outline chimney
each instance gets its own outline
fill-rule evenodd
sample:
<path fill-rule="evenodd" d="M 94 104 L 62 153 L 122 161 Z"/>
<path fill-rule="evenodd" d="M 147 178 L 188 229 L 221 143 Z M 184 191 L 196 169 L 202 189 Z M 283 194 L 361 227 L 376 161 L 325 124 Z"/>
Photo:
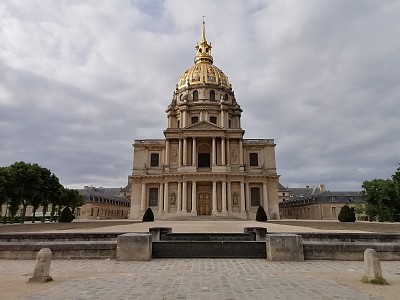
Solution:
<path fill-rule="evenodd" d="M 326 184 L 321 184 L 319 185 L 321 193 L 325 191 L 326 190 L 325 185 Z"/>

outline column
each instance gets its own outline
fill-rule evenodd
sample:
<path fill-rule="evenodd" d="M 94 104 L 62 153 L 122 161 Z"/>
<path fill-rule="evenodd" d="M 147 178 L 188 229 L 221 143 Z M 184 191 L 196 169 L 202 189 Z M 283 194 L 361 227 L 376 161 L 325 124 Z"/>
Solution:
<path fill-rule="evenodd" d="M 192 205 L 192 211 L 191 209 L 192 214 L 197 214 L 197 207 L 196 202 L 197 196 L 196 185 L 197 185 L 196 181 L 192 181 L 192 202 L 191 207 Z"/>
<path fill-rule="evenodd" d="M 227 183 L 227 190 L 228 206 L 228 211 L 229 213 L 232 209 L 232 205 L 231 192 L 231 183 L 229 180 Z"/>
<path fill-rule="evenodd" d="M 192 139 L 192 166 L 196 166 L 197 156 L 196 142 L 196 138 L 194 136 Z"/>
<path fill-rule="evenodd" d="M 180 212 L 181 211 L 182 203 L 182 199 L 181 186 L 182 188 L 181 182 L 177 182 L 178 184 L 178 189 L 177 204 L 177 212 Z"/>
<path fill-rule="evenodd" d="M 213 181 L 212 190 L 212 213 L 216 213 L 218 212 L 217 207 L 217 200 L 216 185 L 216 181 Z"/>
<path fill-rule="evenodd" d="M 182 212 L 187 212 L 187 182 L 185 181 L 183 181 L 182 196 Z"/>
<path fill-rule="evenodd" d="M 263 185 L 263 205 L 265 212 L 266 210 L 267 216 L 268 214 L 268 198 L 267 183 L 264 182 Z"/>
<path fill-rule="evenodd" d="M 169 205 L 168 200 L 168 182 L 165 182 L 164 187 L 164 212 L 168 212 L 168 203 Z"/>
<path fill-rule="evenodd" d="M 241 138 L 239 141 L 239 164 L 242 165 L 243 165 L 243 141 Z"/>
<path fill-rule="evenodd" d="M 222 183 L 222 212 L 226 212 L 227 211 L 226 196 L 226 183 L 224 180 Z"/>
<path fill-rule="evenodd" d="M 182 161 L 182 139 L 179 139 L 178 152 L 178 167 L 181 167 Z"/>
<path fill-rule="evenodd" d="M 246 210 L 249 211 L 250 211 L 251 207 L 250 190 L 249 183 L 247 183 L 245 184 L 246 196 Z"/>
<path fill-rule="evenodd" d="M 183 166 L 186 166 L 187 164 L 187 138 L 185 138 L 187 137 L 183 138 Z"/>
<path fill-rule="evenodd" d="M 169 141 L 167 138 L 166 142 L 165 153 L 165 165 L 169 165 L 169 155 L 170 151 L 169 147 L 170 147 Z"/>
<path fill-rule="evenodd" d="M 240 182 L 240 187 L 241 191 L 240 194 L 240 198 L 241 212 L 245 212 L 245 200 L 246 202 L 245 195 L 245 189 L 244 182 Z"/>
<path fill-rule="evenodd" d="M 216 141 L 214 136 L 212 139 L 212 166 L 215 166 L 216 164 Z"/>
<path fill-rule="evenodd" d="M 158 208 L 159 212 L 162 212 L 163 211 L 163 207 L 166 207 L 163 204 L 164 199 L 163 192 L 163 183 L 160 183 L 159 186 L 159 191 Z"/>
<path fill-rule="evenodd" d="M 142 183 L 141 194 L 141 212 L 145 211 L 146 207 L 145 208 L 146 204 L 145 206 L 146 200 L 146 184 L 144 183 Z"/>
<path fill-rule="evenodd" d="M 230 139 L 228 138 L 226 142 L 227 143 L 226 148 L 227 155 L 226 156 L 226 162 L 229 167 L 230 165 Z"/>
<path fill-rule="evenodd" d="M 225 155 L 226 155 L 225 150 L 225 139 L 223 136 L 221 139 L 221 163 L 224 167 L 225 165 L 225 160 L 226 162 Z"/>

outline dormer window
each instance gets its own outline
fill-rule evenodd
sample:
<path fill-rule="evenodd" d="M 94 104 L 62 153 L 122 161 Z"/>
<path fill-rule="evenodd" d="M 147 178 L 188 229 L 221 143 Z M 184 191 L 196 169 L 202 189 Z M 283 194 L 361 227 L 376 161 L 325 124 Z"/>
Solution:
<path fill-rule="evenodd" d="M 191 118 L 191 124 L 195 124 L 199 122 L 199 120 L 198 116 L 195 116 Z"/>
<path fill-rule="evenodd" d="M 197 101 L 199 97 L 198 92 L 197 90 L 193 91 L 192 97 L 193 95 L 193 101 Z"/>
<path fill-rule="evenodd" d="M 210 92 L 210 100 L 214 101 L 215 99 L 215 92 L 216 91 L 212 90 Z"/>

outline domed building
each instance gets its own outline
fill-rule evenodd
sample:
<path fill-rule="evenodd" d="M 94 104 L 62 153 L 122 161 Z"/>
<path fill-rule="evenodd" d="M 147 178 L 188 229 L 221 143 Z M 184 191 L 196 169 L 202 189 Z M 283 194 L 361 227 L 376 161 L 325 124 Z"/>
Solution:
<path fill-rule="evenodd" d="M 189 215 L 197 216 L 202 215 L 230 216 L 253 220 L 258 206 L 262 205 L 270 219 L 279 218 L 278 193 L 278 176 L 276 172 L 275 151 L 274 139 L 244 139 L 244 131 L 241 127 L 241 108 L 237 102 L 228 77 L 213 62 L 211 43 L 206 42 L 205 25 L 203 21 L 201 41 L 195 45 L 196 53 L 193 66 L 186 70 L 177 83 L 171 102 L 166 110 L 168 123 L 163 140 L 147 139 L 134 141 L 133 174 L 128 178 L 131 183 L 131 219 L 141 219 L 147 207 L 151 207 L 156 219 L 168 218 L 176 216 Z"/>

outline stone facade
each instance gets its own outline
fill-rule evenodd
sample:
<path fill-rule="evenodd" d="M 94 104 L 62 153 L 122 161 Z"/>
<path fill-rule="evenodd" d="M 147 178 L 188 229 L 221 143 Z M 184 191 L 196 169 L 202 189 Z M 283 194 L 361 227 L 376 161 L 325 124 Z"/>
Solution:
<path fill-rule="evenodd" d="M 254 218 L 258 205 L 263 205 L 270 219 L 279 218 L 278 195 L 278 176 L 276 172 L 275 151 L 274 139 L 244 139 L 244 131 L 241 127 L 241 108 L 238 104 L 228 78 L 220 69 L 213 65 L 213 59 L 211 55 L 211 45 L 206 41 L 204 24 L 200 43 L 196 45 L 195 64 L 180 77 L 171 102 L 166 110 L 168 123 L 162 140 L 147 139 L 134 141 L 133 173 L 128 179 L 132 183 L 131 194 L 131 209 L 130 218 L 137 219 L 141 218 L 148 206 L 152 207 L 156 218 L 161 218 L 182 215 L 228 215 L 243 218 Z"/>

